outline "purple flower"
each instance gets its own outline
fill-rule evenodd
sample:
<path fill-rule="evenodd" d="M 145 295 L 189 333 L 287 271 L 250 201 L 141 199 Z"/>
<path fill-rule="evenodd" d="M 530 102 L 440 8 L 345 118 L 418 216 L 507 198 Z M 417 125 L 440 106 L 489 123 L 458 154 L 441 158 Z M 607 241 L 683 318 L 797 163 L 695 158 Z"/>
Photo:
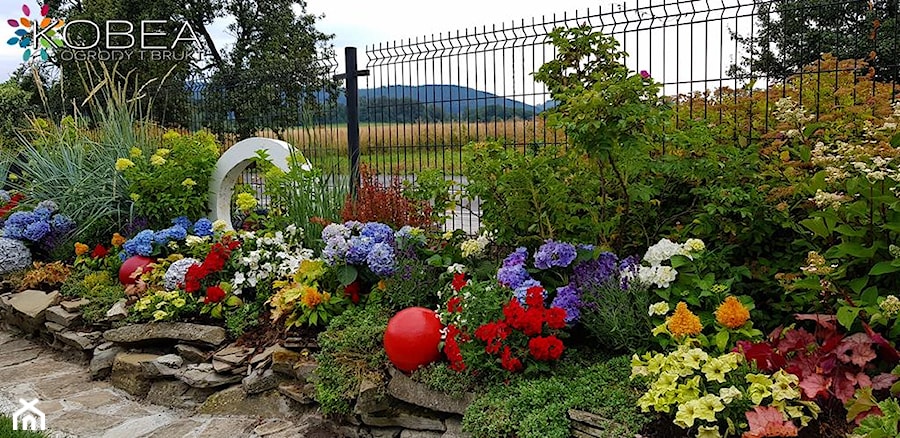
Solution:
<path fill-rule="evenodd" d="M 395 257 L 393 249 L 389 244 L 382 242 L 373 244 L 366 260 L 369 268 L 372 272 L 381 277 L 388 277 L 394 274 L 395 266 Z"/>
<path fill-rule="evenodd" d="M 556 291 L 556 296 L 552 302 L 551 306 L 561 308 L 566 311 L 566 316 L 565 321 L 570 324 L 576 322 L 580 316 L 580 309 L 583 304 L 582 304 L 579 291 L 571 285 L 567 285 L 559 288 Z"/>
<path fill-rule="evenodd" d="M 650 78 L 650 73 L 645 70 L 641 70 L 639 74 L 645 80 Z"/>
<path fill-rule="evenodd" d="M 51 225 L 55 232 L 62 233 L 62 234 L 67 233 L 71 231 L 75 228 L 75 221 L 69 217 L 65 215 L 61 214 L 55 214 L 51 220 Z"/>
<path fill-rule="evenodd" d="M 50 225 L 47 221 L 41 220 L 32 223 L 25 228 L 23 235 L 24 238 L 31 241 L 36 242 L 40 241 L 49 234 L 51 230 Z"/>
<path fill-rule="evenodd" d="M 507 256 L 504 260 L 502 266 L 506 267 L 510 266 L 519 265 L 524 265 L 526 261 L 527 257 L 527 249 L 524 247 L 518 247 L 515 251 Z"/>
<path fill-rule="evenodd" d="M 572 279 L 572 283 L 575 287 L 582 288 L 601 285 L 618 273 L 618 257 L 614 254 L 610 252 L 603 252 L 597 259 L 584 262 L 577 265 L 574 269 Z"/>
<path fill-rule="evenodd" d="M 548 240 L 545 244 L 540 247 L 534 256 L 536 268 L 544 270 L 553 267 L 566 267 L 570 265 L 578 255 L 574 245 L 562 242 L 556 242 L 552 240 Z"/>
<path fill-rule="evenodd" d="M 505 266 L 500 268 L 497 273 L 497 281 L 503 286 L 515 289 L 521 286 L 526 280 L 530 280 L 530 276 L 524 266 L 516 264 L 518 265 Z"/>
<path fill-rule="evenodd" d="M 328 264 L 332 266 L 346 261 L 346 257 L 349 246 L 348 241 L 339 236 L 326 241 L 326 245 L 322 252 L 323 257 Z"/>
<path fill-rule="evenodd" d="M 368 222 L 361 228 L 360 235 L 371 239 L 375 243 L 387 242 L 388 243 L 393 242 L 394 236 L 394 231 L 388 226 L 384 224 L 376 222 Z"/>
<path fill-rule="evenodd" d="M 348 242 L 349 248 L 346 254 L 346 261 L 351 264 L 361 264 L 365 262 L 374 245 L 382 242 L 375 242 L 372 238 L 364 236 L 353 236 Z"/>

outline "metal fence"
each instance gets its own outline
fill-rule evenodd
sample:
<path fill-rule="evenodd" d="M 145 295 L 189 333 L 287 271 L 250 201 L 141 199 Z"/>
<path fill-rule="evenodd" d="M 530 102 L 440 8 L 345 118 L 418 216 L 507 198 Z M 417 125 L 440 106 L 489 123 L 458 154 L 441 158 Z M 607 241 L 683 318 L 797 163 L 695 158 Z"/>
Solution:
<path fill-rule="evenodd" d="M 897 29 L 898 0 L 803 1 L 795 0 L 706 0 L 701 1 L 641 0 L 589 9 L 366 46 L 361 66 L 369 75 L 359 78 L 359 132 L 360 162 L 381 174 L 409 177 L 427 169 L 436 169 L 459 183 L 464 183 L 465 145 L 474 141 L 494 140 L 525 151 L 542 145 L 567 143 L 565 134 L 546 125 L 543 112 L 555 105 L 545 86 L 534 81 L 532 74 L 557 54 L 547 39 L 553 28 L 586 25 L 616 38 L 628 55 L 623 61 L 635 72 L 646 71 L 663 86 L 663 93 L 671 99 L 678 124 L 694 119 L 733 123 L 736 143 L 756 140 L 770 128 L 769 112 L 789 81 L 815 78 L 816 93 L 802 91 L 798 99 L 816 114 L 838 96 L 820 92 L 823 87 L 837 89 L 846 76 L 871 82 L 871 91 L 853 89 L 854 102 L 875 98 L 894 99 L 900 68 L 900 33 Z M 273 103 L 274 109 L 296 115 L 296 125 L 260 129 L 256 134 L 278 137 L 298 146 L 314 164 L 335 165 L 349 172 L 349 146 L 345 96 L 321 93 L 320 107 L 310 114 Z M 466 214 L 466 208 L 477 210 L 476 202 L 458 211 L 450 226 L 478 230 L 477 214 Z M 193 96 L 193 112 L 207 118 L 191 120 L 191 128 L 206 127 L 212 113 L 204 109 L 203 93 Z M 741 107 L 738 97 L 757 95 L 757 102 Z M 327 58 L 330 74 L 337 73 L 337 61 Z M 891 92 L 881 96 L 875 85 L 887 86 Z M 222 133 L 226 145 L 237 139 L 232 134 Z M 831 52 L 835 58 L 821 56 Z"/>

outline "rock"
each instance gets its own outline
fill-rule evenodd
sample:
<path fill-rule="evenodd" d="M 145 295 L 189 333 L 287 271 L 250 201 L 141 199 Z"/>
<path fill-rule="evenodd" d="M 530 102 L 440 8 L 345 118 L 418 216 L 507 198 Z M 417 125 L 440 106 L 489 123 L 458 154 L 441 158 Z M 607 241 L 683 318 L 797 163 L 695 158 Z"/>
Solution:
<path fill-rule="evenodd" d="M 77 312 L 83 307 L 90 303 L 90 300 L 83 298 L 76 300 L 63 301 L 59 304 L 65 311 L 70 312 Z"/>
<path fill-rule="evenodd" d="M 270 369 L 265 370 L 257 369 L 242 380 L 242 385 L 246 394 L 258 394 L 278 387 L 279 377 Z"/>
<path fill-rule="evenodd" d="M 195 408 L 203 403 L 215 390 L 193 388 L 179 380 L 159 380 L 153 382 L 147 396 L 146 401 L 153 404 L 174 408 L 191 409 Z"/>
<path fill-rule="evenodd" d="M 242 415 L 257 416 L 267 418 L 285 418 L 293 415 L 287 400 L 275 390 L 256 395 L 247 395 L 240 386 L 234 386 L 211 395 L 198 410 L 199 414 L 222 415 Z"/>
<path fill-rule="evenodd" d="M 178 344 L 174 348 L 184 360 L 189 363 L 200 363 L 208 361 L 210 357 L 210 353 L 193 346 L 185 344 Z"/>
<path fill-rule="evenodd" d="M 416 382 L 411 379 L 392 367 L 389 371 L 392 377 L 387 387 L 388 394 L 400 400 L 435 411 L 463 415 L 467 407 L 474 399 L 474 394 L 470 393 L 464 393 L 458 398 L 436 391 L 431 390 L 424 385 Z"/>
<path fill-rule="evenodd" d="M 96 347 L 96 342 L 90 339 L 84 334 L 71 331 L 64 331 L 54 334 L 55 338 L 61 342 L 76 349 L 83 350 L 90 350 Z"/>
<path fill-rule="evenodd" d="M 65 327 L 69 327 L 76 322 L 80 320 L 81 316 L 80 314 L 67 311 L 61 306 L 48 307 L 46 311 L 46 320 L 52 322 L 59 324 Z"/>
<path fill-rule="evenodd" d="M 571 422 L 571 435 L 576 438 L 605 438 L 608 434 L 604 430 L 596 429 L 581 423 L 575 422 Z"/>
<path fill-rule="evenodd" d="M 278 345 L 273 351 L 271 355 L 272 361 L 272 369 L 276 372 L 292 377 L 296 376 L 295 375 L 293 366 L 301 360 L 301 356 L 298 352 L 292 351 Z"/>
<path fill-rule="evenodd" d="M 230 364 L 213 359 L 211 363 L 215 372 L 220 373 L 227 373 L 233 371 L 236 367 Z"/>
<path fill-rule="evenodd" d="M 406 429 L 401 431 L 399 438 L 441 438 L 443 435 L 443 433 L 439 432 L 419 430 L 412 430 Z"/>
<path fill-rule="evenodd" d="M 471 438 L 470 434 L 462 431 L 462 423 L 461 418 L 451 417 L 444 420 L 444 423 L 446 427 L 446 431 L 444 433 L 441 438 Z"/>
<path fill-rule="evenodd" d="M 253 432 L 259 437 L 263 437 L 275 434 L 286 430 L 296 425 L 292 422 L 284 420 L 275 419 L 273 420 L 269 420 L 256 427 Z"/>
<path fill-rule="evenodd" d="M 317 368 L 317 363 L 314 361 L 304 361 L 298 363 L 294 365 L 294 374 L 297 379 L 304 381 L 309 382 L 313 381 L 315 372 Z"/>
<path fill-rule="evenodd" d="M 608 435 L 608 430 L 623 427 L 618 423 L 614 422 L 601 416 L 589 412 L 572 409 L 568 409 L 568 415 L 572 422 L 572 428 L 579 431 L 586 436 L 592 436 L 603 437 Z"/>
<path fill-rule="evenodd" d="M 212 360 L 226 363 L 237 367 L 245 364 L 252 354 L 253 350 L 234 344 L 232 344 L 215 353 Z"/>
<path fill-rule="evenodd" d="M 182 342 L 213 346 L 221 345 L 226 339 L 225 329 L 221 327 L 177 322 L 162 322 L 160 323 L 134 324 L 106 331 L 103 336 L 107 341 L 126 344 L 134 344 L 160 342 Z"/>
<path fill-rule="evenodd" d="M 370 426 L 387 427 L 399 427 L 408 429 L 444 432 L 446 427 L 441 419 L 436 417 L 427 415 L 422 412 L 417 412 L 411 409 L 401 407 L 380 412 L 378 416 L 365 413 L 360 416 L 363 423 Z"/>
<path fill-rule="evenodd" d="M 312 384 L 301 385 L 298 383 L 282 383 L 278 388 L 279 393 L 303 405 L 307 405 L 315 403 L 314 396 L 315 392 L 315 388 Z"/>
<path fill-rule="evenodd" d="M 90 362 L 90 367 L 91 377 L 94 379 L 102 379 L 109 376 L 115 361 L 116 356 L 124 350 L 120 347 L 116 347 L 111 343 L 105 343 L 95 348 L 93 356 Z"/>
<path fill-rule="evenodd" d="M 354 413 L 359 414 L 370 414 L 388 409 L 390 405 L 387 399 L 384 395 L 383 387 L 384 386 L 365 378 L 361 382 L 359 388 L 359 392 L 354 409 Z"/>
<path fill-rule="evenodd" d="M 111 321 L 117 321 L 125 319 L 128 315 L 127 306 L 126 308 L 127 303 L 126 299 L 121 299 L 114 304 L 106 313 L 106 318 Z"/>
<path fill-rule="evenodd" d="M 59 332 L 65 331 L 66 327 L 56 323 L 48 321 L 45 321 L 44 325 L 49 331 L 54 333 Z"/>
<path fill-rule="evenodd" d="M 403 429 L 399 428 L 372 428 L 371 430 L 372 438 L 398 438 L 400 435 Z"/>
<path fill-rule="evenodd" d="M 235 375 L 225 375 L 216 373 L 212 368 L 212 364 L 200 364 L 196 365 L 190 365 L 184 370 L 176 375 L 177 378 L 189 385 L 196 388 L 214 388 L 236 383 L 241 381 L 241 376 Z"/>
<path fill-rule="evenodd" d="M 42 329 L 46 314 L 46 310 L 50 307 L 55 305 L 60 301 L 60 296 L 58 292 L 45 293 L 46 292 L 35 290 L 28 290 L 15 294 L 7 300 L 7 304 L 12 311 L 13 315 L 11 322 L 15 325 L 28 332 L 34 333 Z"/>
<path fill-rule="evenodd" d="M 145 376 L 153 378 L 168 377 L 172 377 L 176 375 L 183 364 L 183 359 L 179 356 L 175 354 L 168 354 L 157 358 L 156 360 L 149 362 L 142 362 L 142 369 Z"/>
<path fill-rule="evenodd" d="M 113 386 L 118 388 L 136 397 L 144 397 L 149 391 L 152 381 L 143 375 L 142 363 L 155 361 L 159 356 L 150 354 L 132 353 L 119 353 L 115 358 L 111 373 L 110 382 Z"/>
<path fill-rule="evenodd" d="M 269 360 L 276 349 L 281 347 L 274 345 L 268 347 L 261 352 L 251 357 L 250 364 L 255 366 L 259 364 L 263 363 Z"/>

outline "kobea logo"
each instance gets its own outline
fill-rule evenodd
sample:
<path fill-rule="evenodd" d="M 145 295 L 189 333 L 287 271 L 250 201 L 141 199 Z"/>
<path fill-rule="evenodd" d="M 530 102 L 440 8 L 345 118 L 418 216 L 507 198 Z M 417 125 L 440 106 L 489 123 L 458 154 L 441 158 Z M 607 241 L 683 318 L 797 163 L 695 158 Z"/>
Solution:
<path fill-rule="evenodd" d="M 15 36 L 6 41 L 8 45 L 24 48 L 23 60 L 27 61 L 38 57 L 45 62 L 48 58 L 48 51 L 61 46 L 63 42 L 60 30 L 66 25 L 62 20 L 48 17 L 49 5 L 43 5 L 40 10 L 40 17 L 31 18 L 31 8 L 23 3 L 22 8 L 23 16 L 18 19 L 10 19 L 6 22 L 15 29 Z"/>
<path fill-rule="evenodd" d="M 188 52 L 175 50 L 179 43 L 201 46 L 200 40 L 188 23 L 181 23 L 179 30 L 169 45 L 158 45 L 159 38 L 166 38 L 170 35 L 158 29 L 170 23 L 165 20 L 143 20 L 136 24 L 123 20 L 110 20 L 100 24 L 87 20 L 76 20 L 69 22 L 48 16 L 50 7 L 45 4 L 40 9 L 40 17 L 31 17 L 32 8 L 23 4 L 21 10 L 24 15 L 17 19 L 8 19 L 7 23 L 14 29 L 14 36 L 7 41 L 8 45 L 21 47 L 24 51 L 23 60 L 27 62 L 33 59 L 47 60 L 54 49 L 69 49 L 59 52 L 62 60 L 115 60 L 122 59 L 183 60 Z M 68 31 L 78 27 L 78 32 L 85 40 L 72 41 L 68 36 Z M 154 38 L 158 44 L 153 44 Z"/>

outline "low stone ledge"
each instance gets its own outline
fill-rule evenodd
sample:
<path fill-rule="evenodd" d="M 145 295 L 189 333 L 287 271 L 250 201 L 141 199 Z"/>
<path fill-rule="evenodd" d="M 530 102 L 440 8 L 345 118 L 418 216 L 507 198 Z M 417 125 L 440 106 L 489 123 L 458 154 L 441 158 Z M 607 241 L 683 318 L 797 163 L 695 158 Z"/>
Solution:
<path fill-rule="evenodd" d="M 202 325 L 190 323 L 167 322 L 129 325 L 106 331 L 103 335 L 107 341 L 128 345 L 166 342 L 173 343 L 191 343 L 212 346 L 222 345 L 226 340 L 226 331 L 223 327 Z"/>
<path fill-rule="evenodd" d="M 471 393 L 465 393 L 456 399 L 450 395 L 431 390 L 426 386 L 414 381 L 393 367 L 390 370 L 391 378 L 387 388 L 387 393 L 395 398 L 417 406 L 440 412 L 463 415 L 467 407 L 473 402 L 475 395 Z"/>

